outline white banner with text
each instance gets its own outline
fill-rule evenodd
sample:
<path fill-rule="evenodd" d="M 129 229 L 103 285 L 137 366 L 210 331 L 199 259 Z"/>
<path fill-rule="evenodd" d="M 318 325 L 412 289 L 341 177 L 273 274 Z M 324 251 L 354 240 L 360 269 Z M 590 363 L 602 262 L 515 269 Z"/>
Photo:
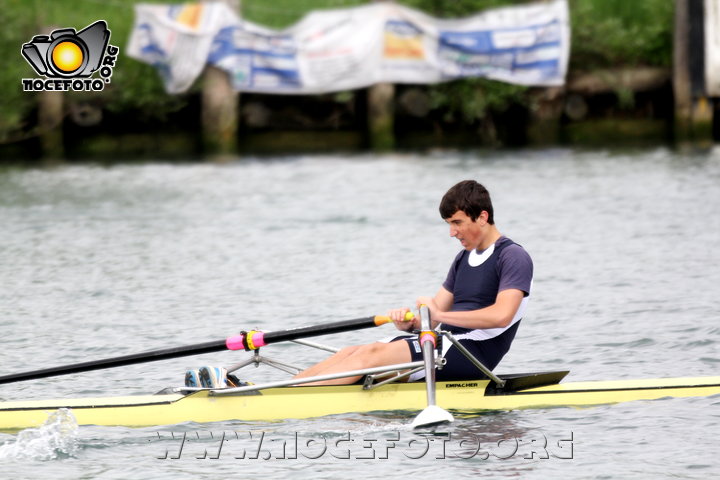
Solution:
<path fill-rule="evenodd" d="M 283 30 L 273 30 L 241 19 L 223 3 L 208 3 L 177 5 L 135 5 L 135 23 L 126 52 L 132 57 L 157 67 L 168 93 L 186 92 L 208 63 L 228 72 L 234 88 L 238 91 L 279 94 L 316 94 L 364 88 L 377 83 L 429 84 L 469 77 L 480 77 L 529 86 L 555 86 L 564 84 L 570 48 L 570 29 L 566 0 L 552 1 L 490 10 L 462 19 L 438 19 L 413 9 L 389 2 L 375 3 L 358 7 L 311 12 L 296 24 Z"/>

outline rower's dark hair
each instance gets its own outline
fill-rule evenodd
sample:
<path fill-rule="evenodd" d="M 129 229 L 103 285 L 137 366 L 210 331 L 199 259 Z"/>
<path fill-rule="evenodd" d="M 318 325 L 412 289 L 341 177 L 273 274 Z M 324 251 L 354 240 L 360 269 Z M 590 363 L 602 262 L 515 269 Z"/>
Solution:
<path fill-rule="evenodd" d="M 492 203 L 489 192 L 484 186 L 473 180 L 466 180 L 460 182 L 449 189 L 442 199 L 440 205 L 439 210 L 442 218 L 447 219 L 451 217 L 458 211 L 463 211 L 473 222 L 478 218 L 483 211 L 488 211 L 488 224 L 494 224 L 494 213 Z"/>

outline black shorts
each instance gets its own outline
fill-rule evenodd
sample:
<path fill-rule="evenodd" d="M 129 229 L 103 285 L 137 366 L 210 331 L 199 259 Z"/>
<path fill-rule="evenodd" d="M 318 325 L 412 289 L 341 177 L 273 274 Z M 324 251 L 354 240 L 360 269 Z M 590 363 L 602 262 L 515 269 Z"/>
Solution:
<path fill-rule="evenodd" d="M 454 345 L 450 345 L 444 356 L 445 364 L 441 369 L 436 370 L 436 381 L 469 380 L 484 379 L 488 377 L 479 369 L 461 352 Z M 469 340 L 458 340 L 467 349 L 482 363 L 491 370 L 496 366 L 500 359 L 484 358 L 482 344 L 485 342 Z M 411 356 L 411 361 L 423 361 L 422 349 L 417 335 L 403 335 L 394 338 L 390 341 L 405 341 L 408 345 Z M 442 349 L 440 343 L 437 348 Z M 444 342 L 450 342 L 446 338 Z"/>

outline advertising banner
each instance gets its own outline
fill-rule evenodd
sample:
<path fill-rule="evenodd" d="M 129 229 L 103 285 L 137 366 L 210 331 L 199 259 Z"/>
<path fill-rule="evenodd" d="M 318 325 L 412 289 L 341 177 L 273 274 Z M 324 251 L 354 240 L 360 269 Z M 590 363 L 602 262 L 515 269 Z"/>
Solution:
<path fill-rule="evenodd" d="M 237 91 L 282 94 L 317 94 L 363 88 L 379 82 L 421 84 L 439 83 L 465 77 L 482 77 L 517 84 L 537 86 L 555 86 L 564 84 L 570 48 L 568 9 L 566 0 L 553 1 L 489 10 L 467 18 L 450 20 L 431 17 L 419 11 L 390 2 L 375 3 L 358 7 L 311 12 L 295 25 L 282 30 L 274 30 L 241 19 L 224 4 L 208 3 L 173 6 L 137 4 L 135 23 L 127 51 L 130 56 L 156 66 L 169 93 L 185 92 L 208 63 L 226 71 Z"/>

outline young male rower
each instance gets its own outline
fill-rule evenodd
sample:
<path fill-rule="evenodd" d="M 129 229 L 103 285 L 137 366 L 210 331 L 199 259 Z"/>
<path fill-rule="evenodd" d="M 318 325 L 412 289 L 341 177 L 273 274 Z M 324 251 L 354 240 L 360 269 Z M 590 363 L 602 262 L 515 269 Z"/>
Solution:
<path fill-rule="evenodd" d="M 442 217 L 449 225 L 450 236 L 458 239 L 463 248 L 451 264 L 447 277 L 434 297 L 422 296 L 416 299 L 417 306 L 427 305 L 433 325 L 449 332 L 480 361 L 492 371 L 509 349 L 525 311 L 533 276 L 532 259 L 522 247 L 500 233 L 495 225 L 493 208 L 489 192 L 479 183 L 468 179 L 452 187 L 442 198 L 439 209 Z M 295 378 L 300 378 L 422 360 L 422 354 L 416 335 L 402 335 L 386 341 L 344 348 L 327 359 L 298 374 Z M 460 380 L 480 378 L 484 376 L 470 361 L 449 342 L 442 342 L 442 354 L 447 363 L 436 375 L 436 380 Z M 419 329 L 418 319 L 403 321 L 410 308 L 397 308 L 387 312 L 399 330 L 408 331 Z M 361 377 L 346 377 L 313 383 L 317 385 L 349 384 L 358 381 Z M 421 379 L 425 372 L 418 372 L 411 380 Z"/>

